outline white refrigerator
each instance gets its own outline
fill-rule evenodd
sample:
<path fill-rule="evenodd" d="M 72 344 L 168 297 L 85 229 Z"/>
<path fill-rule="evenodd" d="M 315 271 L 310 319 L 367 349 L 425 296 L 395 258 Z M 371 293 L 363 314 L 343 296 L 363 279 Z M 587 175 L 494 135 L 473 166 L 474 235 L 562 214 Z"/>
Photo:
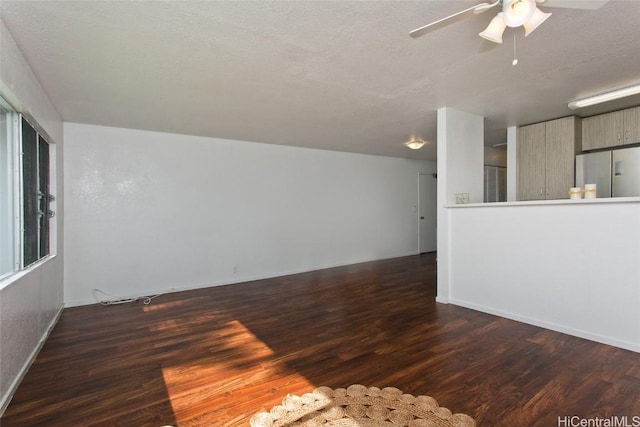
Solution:
<path fill-rule="evenodd" d="M 640 147 L 629 148 L 613 150 L 612 155 L 612 197 L 629 197 L 640 196 Z"/>
<path fill-rule="evenodd" d="M 576 187 L 584 188 L 586 184 L 596 184 L 596 197 L 600 198 L 605 197 L 611 197 L 611 181 L 612 151 L 603 151 L 599 152 L 582 154 L 576 156 Z"/>
<path fill-rule="evenodd" d="M 597 197 L 640 197 L 640 147 L 633 147 L 576 155 L 576 187 L 584 188 L 585 184 L 597 184 Z"/>

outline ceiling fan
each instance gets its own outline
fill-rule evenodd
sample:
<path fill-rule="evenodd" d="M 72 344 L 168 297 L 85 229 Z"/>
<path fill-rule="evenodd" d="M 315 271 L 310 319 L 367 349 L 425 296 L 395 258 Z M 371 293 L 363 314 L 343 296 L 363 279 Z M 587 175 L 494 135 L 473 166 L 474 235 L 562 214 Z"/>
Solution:
<path fill-rule="evenodd" d="M 485 30 L 479 33 L 480 37 L 495 43 L 502 43 L 502 36 L 506 27 L 514 27 L 524 26 L 526 37 L 532 32 L 552 14 L 543 12 L 536 6 L 597 10 L 609 0 L 497 0 L 491 3 L 484 2 L 468 8 L 461 11 L 418 28 L 410 32 L 410 36 L 415 38 L 436 30 L 465 18 L 472 14 L 479 14 L 501 5 L 501 10 L 491 21 Z"/>

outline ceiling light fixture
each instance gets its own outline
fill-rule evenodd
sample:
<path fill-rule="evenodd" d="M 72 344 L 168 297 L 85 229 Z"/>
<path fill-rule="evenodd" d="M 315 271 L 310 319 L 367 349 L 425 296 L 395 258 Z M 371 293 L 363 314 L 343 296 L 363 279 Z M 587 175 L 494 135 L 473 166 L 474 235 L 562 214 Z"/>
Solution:
<path fill-rule="evenodd" d="M 503 17 L 503 13 L 501 12 L 495 16 L 487 27 L 483 32 L 479 33 L 479 36 L 487 40 L 491 41 L 495 43 L 502 43 L 502 36 L 504 31 L 506 27 Z"/>
<path fill-rule="evenodd" d="M 590 106 L 614 100 L 638 94 L 640 94 L 640 83 L 632 86 L 622 88 L 610 91 L 584 98 L 571 101 L 567 104 L 570 109 L 576 109 Z"/>
<path fill-rule="evenodd" d="M 549 13 L 542 12 L 542 11 L 536 7 L 533 15 L 528 21 L 523 24 L 525 31 L 525 37 L 529 35 L 532 32 L 547 19 L 553 14 Z"/>
<path fill-rule="evenodd" d="M 421 139 L 417 139 L 413 136 L 409 141 L 405 142 L 404 145 L 411 149 L 416 150 L 421 148 L 425 145 L 425 141 Z"/>
<path fill-rule="evenodd" d="M 503 0 L 503 18 L 506 25 L 513 28 L 521 26 L 531 19 L 537 8 L 534 0 Z"/>
<path fill-rule="evenodd" d="M 530 34 L 547 19 L 551 16 L 551 13 L 546 13 L 539 10 L 536 5 L 536 0 L 502 0 L 502 12 L 498 13 L 492 20 L 483 32 L 479 33 L 479 36 L 495 43 L 502 43 L 502 35 L 507 26 L 513 28 L 523 26 L 525 30 L 525 37 Z M 487 9 L 486 5 L 485 7 L 481 7 L 482 11 Z"/>

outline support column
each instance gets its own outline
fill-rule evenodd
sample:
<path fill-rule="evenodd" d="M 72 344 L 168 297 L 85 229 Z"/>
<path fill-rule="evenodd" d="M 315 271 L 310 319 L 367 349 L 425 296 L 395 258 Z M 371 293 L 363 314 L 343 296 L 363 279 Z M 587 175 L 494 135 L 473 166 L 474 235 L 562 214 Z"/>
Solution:
<path fill-rule="evenodd" d="M 507 128 L 507 201 L 516 201 L 517 193 L 517 129 L 516 125 L 511 127 Z"/>
<path fill-rule="evenodd" d="M 479 116 L 448 108 L 441 108 L 437 110 L 438 190 L 438 235 L 437 239 L 438 249 L 438 284 L 436 301 L 448 303 L 450 296 L 450 283 L 451 267 L 449 262 L 450 242 L 450 235 L 449 210 L 444 206 L 456 203 L 456 193 L 469 193 L 469 203 L 482 203 L 484 199 L 483 175 L 484 171 L 484 118 Z"/>

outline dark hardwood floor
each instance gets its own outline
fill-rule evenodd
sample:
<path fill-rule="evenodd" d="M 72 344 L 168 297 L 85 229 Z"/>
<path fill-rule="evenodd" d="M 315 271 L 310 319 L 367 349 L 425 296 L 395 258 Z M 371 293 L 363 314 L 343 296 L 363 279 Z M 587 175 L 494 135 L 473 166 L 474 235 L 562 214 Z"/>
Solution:
<path fill-rule="evenodd" d="M 393 386 L 413 395 L 431 395 L 444 407 L 473 416 L 481 427 L 560 426 L 559 417 L 577 416 L 584 419 L 640 416 L 640 354 L 451 305 L 435 304 L 436 267 L 434 254 L 424 254 L 247 283 L 161 295 L 151 303 L 108 306 L 95 305 L 66 309 L 0 421 L 1 426 L 247 426 L 251 415 L 280 403 L 286 393 L 303 394 L 318 386 L 343 387 L 356 383 L 377 387 Z"/>

